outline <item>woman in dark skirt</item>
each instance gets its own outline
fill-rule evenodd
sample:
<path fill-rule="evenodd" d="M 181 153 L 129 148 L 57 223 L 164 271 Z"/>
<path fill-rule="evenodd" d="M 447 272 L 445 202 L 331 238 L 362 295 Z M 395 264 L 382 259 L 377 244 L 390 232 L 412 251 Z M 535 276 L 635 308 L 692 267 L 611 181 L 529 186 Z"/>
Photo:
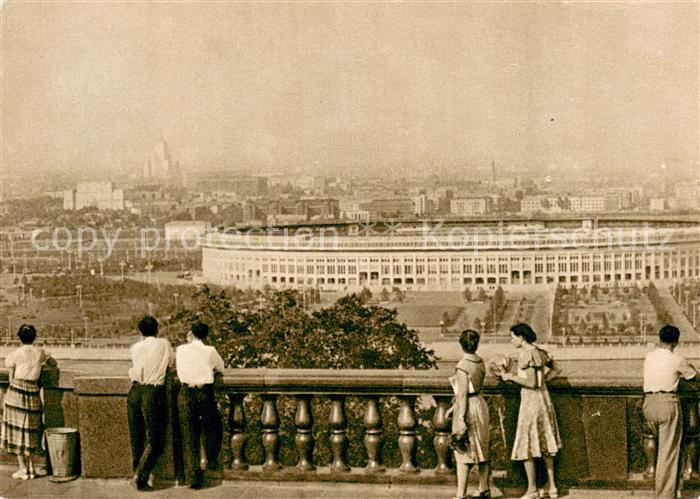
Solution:
<path fill-rule="evenodd" d="M 23 324 L 17 333 L 23 345 L 6 356 L 5 363 L 9 370 L 9 387 L 4 399 L 4 407 L 0 437 L 0 446 L 3 450 L 17 455 L 19 470 L 13 474 L 13 478 L 25 480 L 40 475 L 45 474 L 45 470 L 35 469 L 32 457 L 41 450 L 42 424 L 42 407 L 38 382 L 42 366 L 49 358 L 44 351 L 32 345 L 36 337 L 36 329 L 31 325 Z"/>

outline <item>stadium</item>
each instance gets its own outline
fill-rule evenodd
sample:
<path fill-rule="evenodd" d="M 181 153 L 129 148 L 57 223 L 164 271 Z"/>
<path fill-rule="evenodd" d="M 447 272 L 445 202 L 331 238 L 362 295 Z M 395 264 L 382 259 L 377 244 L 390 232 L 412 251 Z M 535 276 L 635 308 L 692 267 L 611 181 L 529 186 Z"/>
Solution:
<path fill-rule="evenodd" d="M 397 287 L 410 291 L 481 289 L 521 289 L 532 286 L 557 284 L 563 287 L 581 287 L 643 284 L 656 281 L 700 276 L 700 225 L 695 221 L 644 219 L 578 219 L 554 220 L 447 221 L 435 222 L 410 221 L 269 227 L 224 228 L 208 233 L 202 243 L 202 264 L 204 280 L 213 284 L 257 289 L 267 286 L 274 288 L 293 288 L 316 287 L 330 291 Z"/>

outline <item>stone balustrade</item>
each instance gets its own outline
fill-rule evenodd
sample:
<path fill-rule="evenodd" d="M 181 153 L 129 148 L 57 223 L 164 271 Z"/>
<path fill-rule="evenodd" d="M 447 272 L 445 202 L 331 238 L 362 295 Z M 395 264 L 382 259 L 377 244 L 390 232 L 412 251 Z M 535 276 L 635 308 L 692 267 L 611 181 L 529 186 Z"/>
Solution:
<path fill-rule="evenodd" d="M 224 476 L 231 479 L 314 480 L 443 483 L 454 481 L 449 445 L 450 421 L 447 413 L 453 399 L 446 371 L 383 370 L 249 369 L 229 369 L 218 383 L 217 391 L 227 423 Z M 614 378 L 603 378 L 592 373 L 584 378 L 558 378 L 549 384 L 564 446 L 557 458 L 557 474 L 564 483 L 592 486 L 651 487 L 656 443 L 643 421 L 641 379 L 620 373 Z M 45 417 L 47 426 L 72 426 L 80 429 L 81 476 L 94 478 L 125 477 L 131 473 L 126 398 L 130 385 L 126 376 L 104 376 L 91 372 L 47 371 L 43 377 L 45 389 Z M 498 479 L 524 483 L 521 466 L 508 460 L 517 421 L 519 389 L 488 377 L 483 392 L 490 406 L 492 425 L 492 460 Z M 700 383 L 694 382 L 681 386 L 685 425 L 682 472 L 687 487 L 700 488 L 698 464 L 700 429 Z M 167 433 L 168 446 L 158 467 L 159 476 L 173 478 L 181 467 L 179 430 L 172 422 L 177 416 L 175 401 L 179 387 L 171 376 L 167 384 L 170 415 Z M 429 469 L 418 465 L 417 451 L 430 448 L 435 457 Z M 348 411 L 351 398 L 354 410 L 360 407 L 359 431 L 351 432 Z M 362 467 L 348 461 L 348 450 L 363 454 Z M 330 449 L 327 461 L 318 462 L 320 443 Z M 249 448 L 254 442 L 262 452 L 249 462 Z M 6 389 L 7 373 L 0 370 L 0 388 Z M 383 460 L 386 448 L 396 449 L 391 459 Z M 286 414 L 280 410 L 280 402 L 294 407 Z M 323 404 L 323 420 L 314 411 Z M 390 417 L 383 409 L 390 405 L 395 410 Z M 394 434 L 385 432 L 391 418 Z M 280 430 L 292 427 L 291 433 Z"/>

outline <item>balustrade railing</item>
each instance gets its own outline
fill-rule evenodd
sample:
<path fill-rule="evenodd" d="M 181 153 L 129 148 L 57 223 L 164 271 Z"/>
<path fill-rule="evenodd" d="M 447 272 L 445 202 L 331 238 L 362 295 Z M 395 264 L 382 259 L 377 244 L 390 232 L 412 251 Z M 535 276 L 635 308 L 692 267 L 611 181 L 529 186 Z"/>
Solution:
<path fill-rule="evenodd" d="M 241 478 L 248 476 L 295 479 L 293 472 L 339 480 L 410 480 L 418 476 L 439 482 L 453 480 L 450 442 L 452 392 L 445 371 L 379 370 L 335 370 L 229 369 L 216 387 L 228 422 L 228 440 L 225 444 L 229 476 Z M 579 377 L 559 378 L 549 383 L 564 446 L 557 458 L 557 472 L 562 480 L 594 486 L 603 482 L 652 479 L 656 443 L 643 419 L 641 380 L 623 373 L 607 378 L 592 373 Z M 125 376 L 110 377 L 87 373 L 62 371 L 45 383 L 47 426 L 75 425 L 79 428 L 84 477 L 127 476 L 131 467 L 124 402 L 131 384 Z M 511 463 L 509 453 L 517 426 L 518 389 L 488 377 L 482 390 L 491 410 L 492 467 L 502 475 L 522 482 L 521 467 Z M 681 469 L 683 479 L 699 489 L 700 382 L 685 383 L 681 391 L 684 416 L 684 432 Z M 0 392 L 7 387 L 7 372 L 0 369 Z"/>
<path fill-rule="evenodd" d="M 453 474 L 450 443 L 451 418 L 447 413 L 452 403 L 451 390 L 444 371 L 298 370 L 262 370 L 229 370 L 220 389 L 227 390 L 230 407 L 229 427 L 230 431 L 231 469 L 235 471 L 248 471 L 245 441 L 260 437 L 264 451 L 263 473 L 282 470 L 279 458 L 280 446 L 280 418 L 277 408 L 278 397 L 293 397 L 296 402 L 293 439 L 297 457 L 296 470 L 313 473 L 317 469 L 314 465 L 314 453 L 317 443 L 314 439 L 315 420 L 312 407 L 321 397 L 329 401 L 330 409 L 327 424 L 329 431 L 330 462 L 324 464 L 331 473 L 342 474 L 350 471 L 347 455 L 350 446 L 364 445 L 365 475 L 386 474 L 412 475 L 422 471 L 415 460 L 418 446 L 432 446 L 437 464 L 430 471 L 437 476 Z M 623 458 L 630 463 L 629 478 L 638 475 L 646 480 L 652 478 L 656 443 L 641 413 L 642 392 L 636 381 L 595 378 L 583 379 L 563 379 L 550 382 L 550 388 L 557 407 L 565 453 L 569 452 L 567 462 L 586 459 L 586 449 L 567 448 L 567 428 L 586 433 L 586 426 L 596 421 L 566 404 L 567 398 L 588 398 L 615 399 L 626 407 L 632 408 L 632 420 L 609 422 L 626 427 L 626 438 L 640 440 L 645 468 L 634 470 L 633 459 Z M 697 480 L 700 430 L 700 384 L 687 384 L 682 396 L 685 421 L 682 476 L 686 480 Z M 382 406 L 387 397 L 397 397 L 399 406 L 395 424 L 398 429 L 395 461 L 399 463 L 395 469 L 387 470 L 383 457 L 385 439 Z M 482 391 L 487 399 L 501 399 L 512 413 L 517 413 L 518 390 L 490 378 Z M 364 437 L 357 441 L 349 441 L 346 402 L 348 396 L 360 398 L 364 406 L 362 424 Z M 246 421 L 256 415 L 245 413 L 244 397 L 261 396 L 263 409 L 260 415 L 261 436 L 247 435 Z M 431 438 L 419 442 L 417 435 L 418 422 L 416 405 L 432 407 Z M 502 438 L 506 452 L 510 447 L 515 429 L 512 421 L 516 414 L 511 414 L 511 424 L 505 423 L 501 414 L 500 427 L 493 429 L 492 442 Z M 605 451 L 606 442 L 588 442 L 589 452 Z M 502 456 L 501 462 L 509 463 L 508 456 Z M 512 473 L 507 463 L 504 471 Z M 633 435 L 635 427 L 642 430 Z"/>

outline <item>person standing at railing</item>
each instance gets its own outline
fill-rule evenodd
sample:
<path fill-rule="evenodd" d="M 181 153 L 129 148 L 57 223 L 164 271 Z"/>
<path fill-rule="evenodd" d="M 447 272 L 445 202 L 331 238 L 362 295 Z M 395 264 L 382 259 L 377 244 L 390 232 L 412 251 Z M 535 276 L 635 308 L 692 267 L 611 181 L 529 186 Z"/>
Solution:
<path fill-rule="evenodd" d="M 490 438 L 489 413 L 487 404 L 480 393 L 486 372 L 484 362 L 476 353 L 480 338 L 479 333 L 472 330 L 466 330 L 461 333 L 459 342 L 465 354 L 457 364 L 454 375 L 449 378 L 454 394 L 454 404 L 451 409 L 452 413 L 452 443 L 457 471 L 457 490 L 456 499 L 466 499 L 469 472 L 476 463 L 479 473 L 479 492 L 471 498 L 486 498 L 491 497 L 489 485 L 489 466 Z"/>
<path fill-rule="evenodd" d="M 670 499 L 675 498 L 679 485 L 679 460 L 682 435 L 682 416 L 680 403 L 677 392 L 680 377 L 689 380 L 698 375 L 697 370 L 682 357 L 674 352 L 679 342 L 680 332 L 675 326 L 667 325 L 659 330 L 659 347 L 646 355 L 644 363 L 644 378 L 643 387 L 645 394 L 643 409 L 644 416 L 651 427 L 653 435 L 658 438 L 655 478 L 655 493 L 657 498 Z"/>
<path fill-rule="evenodd" d="M 545 383 L 560 374 L 561 370 L 548 352 L 535 346 L 537 336 L 530 326 L 524 323 L 511 326 L 511 342 L 519 349 L 518 368 L 517 374 L 510 373 L 503 367 L 496 372 L 503 380 L 514 382 L 521 386 L 521 399 L 516 432 L 511 459 L 515 461 L 523 461 L 528 483 L 526 494 L 520 499 L 531 499 L 547 497 L 558 498 L 558 490 L 556 486 L 554 472 L 554 457 L 562 446 L 553 405 Z M 544 489 L 538 491 L 536 481 L 535 457 L 543 459 L 546 467 L 548 480 Z"/>
<path fill-rule="evenodd" d="M 17 332 L 22 345 L 6 356 L 5 363 L 9 371 L 9 386 L 4 398 L 4 404 L 0 437 L 0 447 L 7 452 L 17 455 L 19 469 L 12 476 L 16 479 L 26 480 L 47 474 L 44 468 L 34 467 L 33 457 L 41 451 L 42 425 L 42 407 L 39 383 L 42 366 L 51 359 L 43 350 L 32 345 L 37 335 L 36 330 L 33 325 L 22 324 Z"/>
<path fill-rule="evenodd" d="M 176 364 L 177 374 L 182 386 L 178 396 L 178 406 L 184 443 L 185 465 L 186 475 L 192 489 L 199 489 L 203 487 L 204 476 L 200 467 L 200 448 L 202 435 L 204 439 L 208 470 L 218 469 L 218 459 L 221 447 L 222 432 L 223 428 L 215 397 L 214 386 L 215 372 L 223 373 L 224 361 L 213 346 L 203 344 L 209 333 L 209 325 L 199 322 L 192 325 L 187 344 L 179 346 L 176 351 Z"/>
<path fill-rule="evenodd" d="M 132 384 L 127 400 L 127 412 L 129 424 L 132 455 L 132 465 L 134 473 L 132 484 L 139 491 L 150 490 L 152 485 L 150 475 L 164 447 L 167 421 L 167 406 L 165 384 L 167 370 L 174 362 L 173 350 L 169 341 L 164 338 L 157 338 L 158 328 L 158 321 L 153 316 L 145 316 L 138 324 L 138 328 L 143 337 L 142 340 L 131 346 L 132 367 L 128 370 Z"/>

